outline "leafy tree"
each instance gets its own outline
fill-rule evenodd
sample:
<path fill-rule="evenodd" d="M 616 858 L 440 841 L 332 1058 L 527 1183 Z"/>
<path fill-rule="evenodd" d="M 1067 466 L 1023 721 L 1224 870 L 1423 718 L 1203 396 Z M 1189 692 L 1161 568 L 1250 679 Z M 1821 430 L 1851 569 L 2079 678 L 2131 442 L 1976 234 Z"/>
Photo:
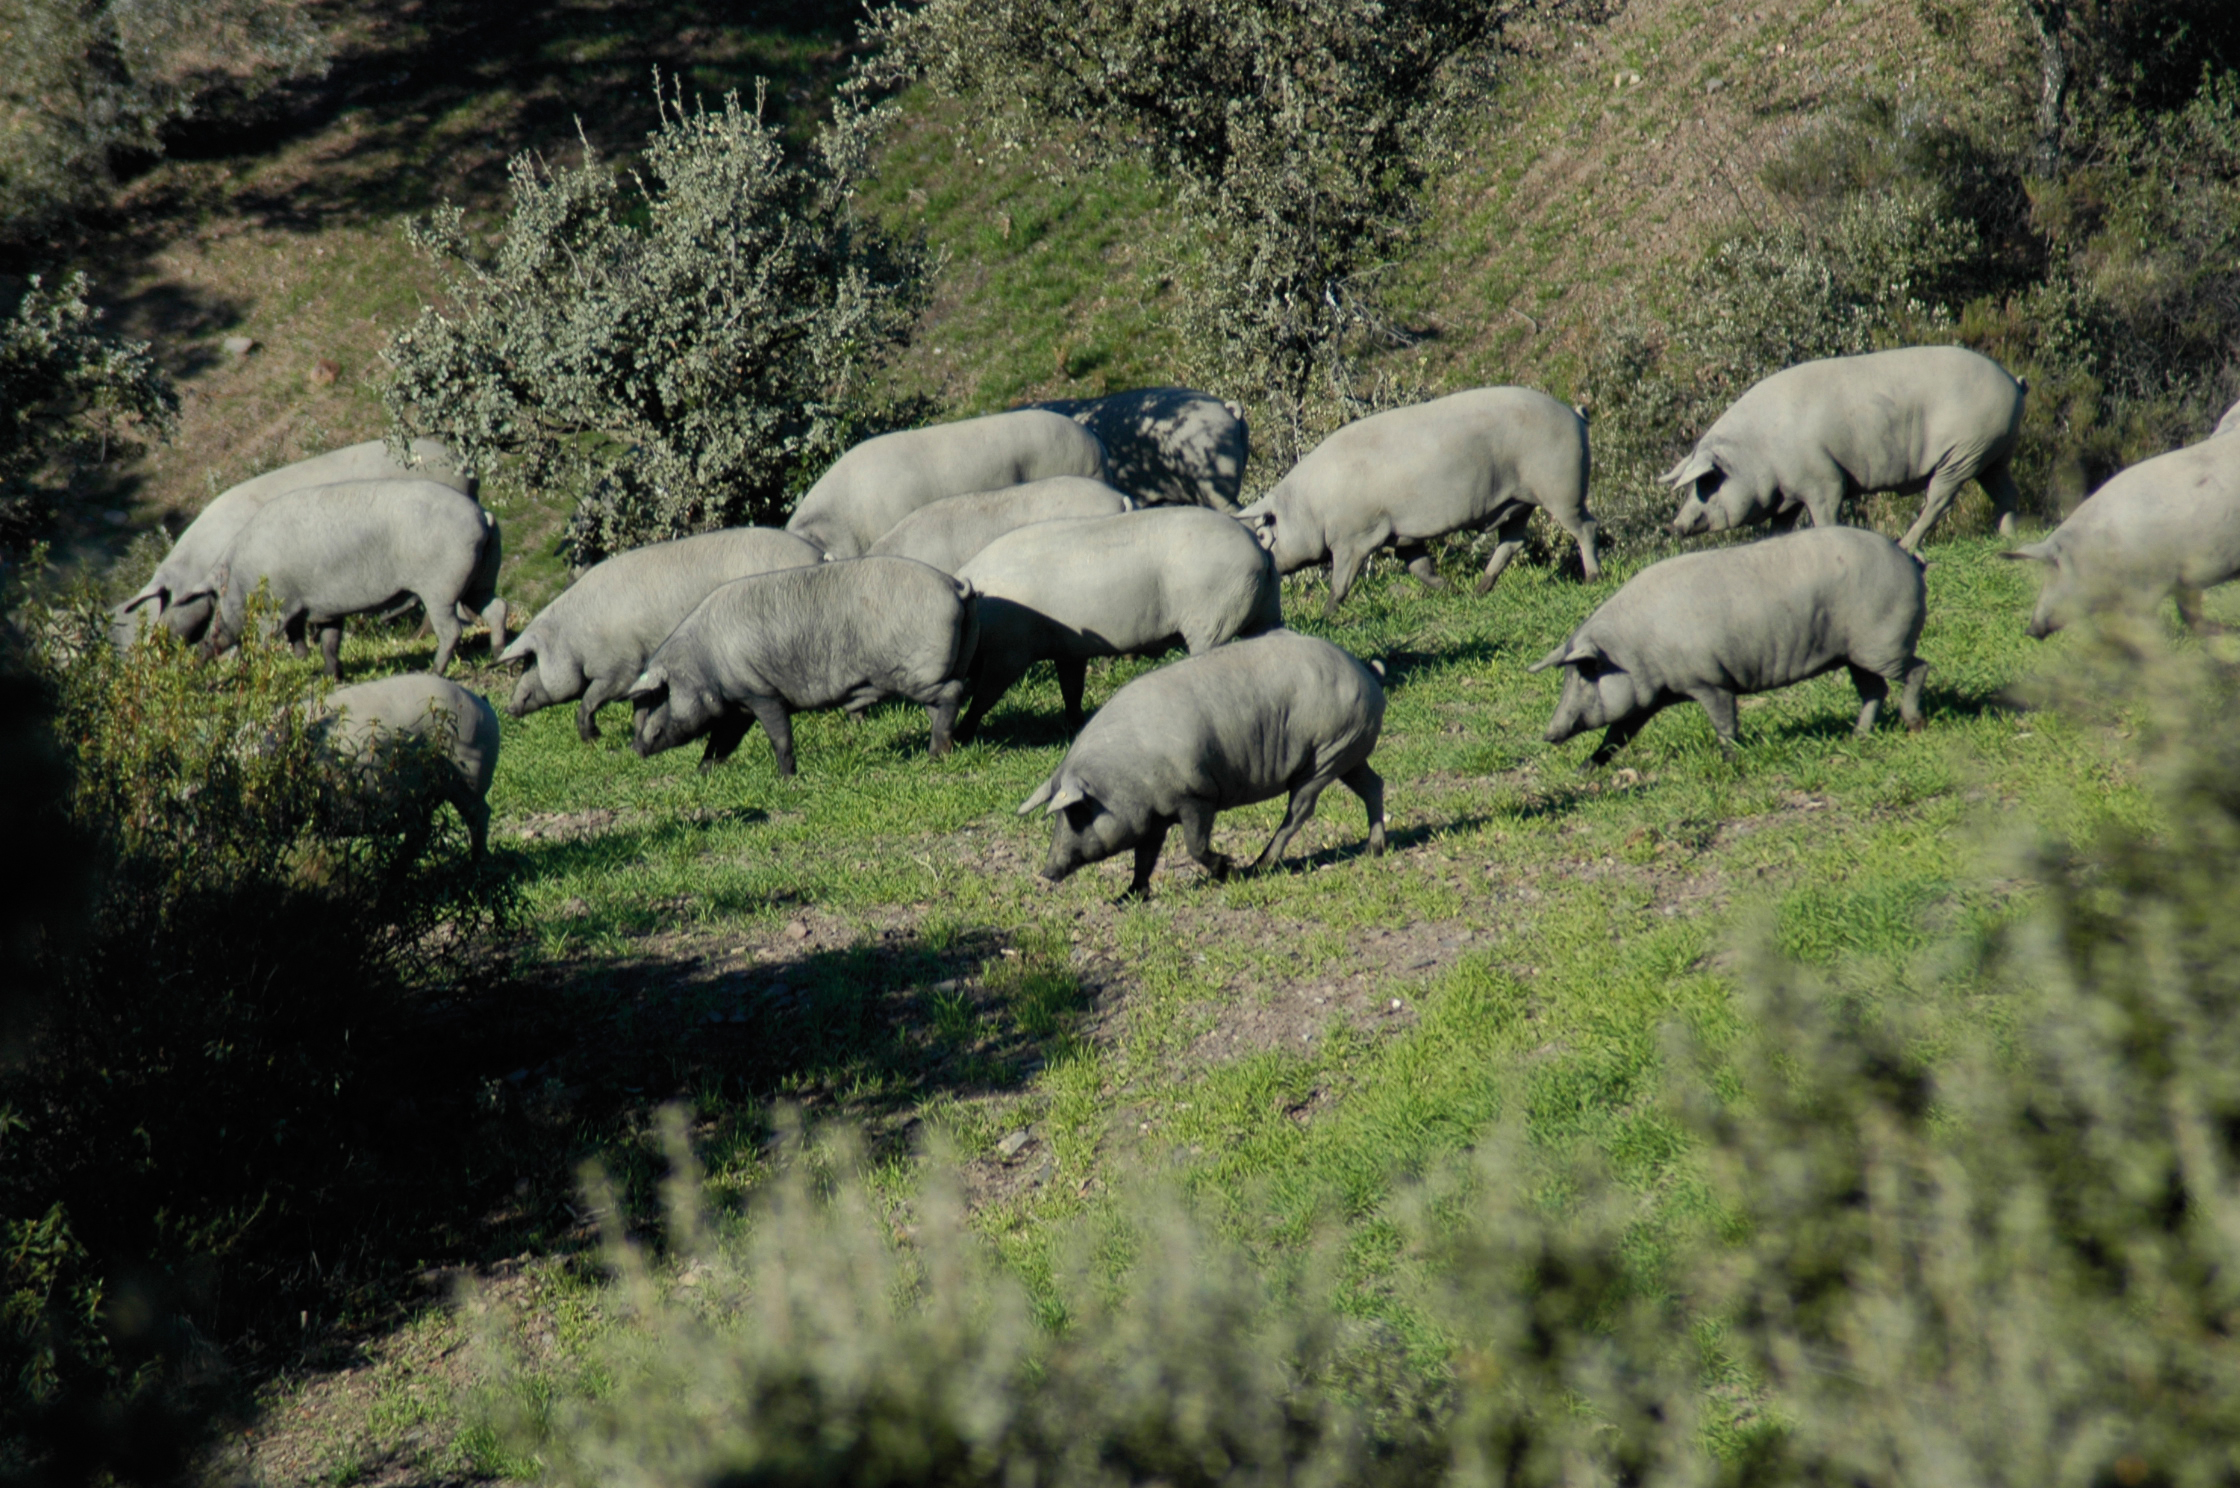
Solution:
<path fill-rule="evenodd" d="M 326 41 L 300 5 L 283 0 L 0 0 L 0 38 L 11 61 L 0 79 L 0 238 L 22 239 L 103 198 L 120 157 L 161 152 L 166 132 L 229 96 L 253 95 L 287 79 L 325 71 Z"/>
<path fill-rule="evenodd" d="M 446 307 L 431 306 L 390 344 L 389 408 L 402 431 L 440 436 L 478 467 L 512 455 L 531 487 L 571 486 L 585 493 L 568 533 L 579 563 L 652 540 L 780 514 L 790 486 L 840 454 L 865 418 L 865 378 L 879 357 L 902 339 L 924 299 L 922 256 L 871 228 L 851 203 L 882 113 L 843 101 L 804 159 L 789 159 L 777 129 L 731 94 L 718 111 L 682 100 L 666 98 L 640 168 L 623 176 L 588 150 L 582 166 L 556 168 L 525 154 L 511 164 L 512 213 L 495 258 L 478 258 L 461 210 L 450 206 L 411 230 L 414 242 L 447 270 Z"/>
<path fill-rule="evenodd" d="M 0 324 L 0 544 L 23 539 L 51 512 L 53 494 L 35 481 L 43 467 L 74 443 L 94 445 L 98 460 L 105 460 L 115 446 L 141 432 L 167 438 L 176 423 L 178 396 L 146 343 L 111 339 L 95 330 L 101 313 L 85 303 L 86 276 L 75 273 L 56 290 L 34 275 L 12 314 Z"/>
<path fill-rule="evenodd" d="M 1188 230 L 1174 249 L 1186 346 L 1207 382 L 1264 399 L 1270 418 L 1257 421 L 1295 454 L 1355 389 L 1348 341 L 1384 328 L 1375 288 L 1381 262 L 1418 212 L 1422 182 L 1456 137 L 1454 128 L 1489 85 L 1506 30 L 1523 15 L 1565 9 L 1564 0 L 1132 0 L 930 0 L 921 9 L 885 11 L 872 28 L 883 48 L 866 76 L 877 85 L 921 76 L 946 92 L 971 92 L 992 107 L 999 136 L 1010 149 L 1059 143 L 1087 168 L 1122 157 L 1140 159 L 1172 185 Z"/>

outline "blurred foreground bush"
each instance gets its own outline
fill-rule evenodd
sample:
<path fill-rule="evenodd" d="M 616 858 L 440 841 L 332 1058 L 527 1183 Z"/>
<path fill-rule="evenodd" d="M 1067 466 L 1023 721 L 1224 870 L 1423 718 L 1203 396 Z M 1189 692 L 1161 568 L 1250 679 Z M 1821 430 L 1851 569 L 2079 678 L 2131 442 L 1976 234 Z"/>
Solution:
<path fill-rule="evenodd" d="M 420 856 L 417 817 L 367 821 L 292 704 L 320 682 L 276 645 L 254 640 L 227 658 L 199 663 L 159 629 L 129 652 L 107 644 L 108 611 L 90 594 L 19 597 L 9 658 L 10 749 L 46 763 L 49 810 L 33 813 L 40 837 L 11 843 L 20 873 L 69 890 L 77 912 L 10 940 L 9 1059 L 0 1069 L 0 1362 L 7 1376 L 0 1468 L 68 1482 L 98 1468 L 141 1479 L 163 1476 L 191 1442 L 221 1378 L 215 1346 L 286 1318 L 308 1254 L 324 1244 L 331 1261 L 368 1216 L 333 1212 L 364 1182 L 366 1118 L 387 1096 L 368 1061 L 404 1013 L 491 976 L 493 934 L 508 904 L 503 876 L 467 867 L 463 830 L 449 818 L 433 854 Z"/>
<path fill-rule="evenodd" d="M 609 1238 L 614 1282 L 588 1357 L 516 1354 L 500 1325 L 488 1396 L 517 1473 L 582 1484 L 1713 1484 L 2075 1488 L 2240 1481 L 2240 755 L 2240 668 L 2119 636 L 2079 659 L 2069 705 L 2141 726 L 2140 767 L 2159 793 L 2163 823 L 2031 850 L 2042 906 L 2013 929 L 1951 944 L 1901 978 L 1829 987 L 1771 959 L 1741 977 L 1750 1033 L 1718 1053 L 1675 1044 L 1666 1116 L 1688 1135 L 1723 1219 L 1708 1232 L 1639 1244 L 1656 1204 L 1505 1130 L 1395 1208 L 1420 1269 L 1394 1302 L 1446 1345 L 1426 1366 L 1389 1330 L 1333 1304 L 1334 1242 L 1275 1280 L 1170 1199 L 1123 1190 L 1034 1303 L 972 1228 L 940 1171 L 903 1207 L 873 1199 L 842 1149 L 804 1148 L 743 1220 L 714 1221 L 703 1208 L 680 1124 L 672 1127 L 667 1255 Z"/>

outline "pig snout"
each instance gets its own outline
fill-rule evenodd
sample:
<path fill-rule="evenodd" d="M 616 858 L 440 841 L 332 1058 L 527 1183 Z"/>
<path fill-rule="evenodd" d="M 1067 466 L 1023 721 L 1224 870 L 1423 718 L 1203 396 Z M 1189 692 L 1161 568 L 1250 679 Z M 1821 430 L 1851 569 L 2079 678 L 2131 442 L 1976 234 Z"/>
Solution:
<path fill-rule="evenodd" d="M 1692 536 L 1707 529 L 1709 520 L 1707 510 L 1701 501 L 1691 497 L 1672 522 L 1672 531 L 1679 536 Z"/>

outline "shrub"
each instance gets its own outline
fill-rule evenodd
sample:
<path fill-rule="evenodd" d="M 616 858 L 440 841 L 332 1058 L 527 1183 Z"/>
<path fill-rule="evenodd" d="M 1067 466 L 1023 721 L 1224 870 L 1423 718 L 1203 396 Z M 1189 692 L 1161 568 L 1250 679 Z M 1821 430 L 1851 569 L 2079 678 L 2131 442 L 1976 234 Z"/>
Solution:
<path fill-rule="evenodd" d="M 406 434 L 444 437 L 469 464 L 489 469 L 500 456 L 518 456 L 521 477 L 532 487 L 568 487 L 582 495 L 567 537 L 579 565 L 641 543 L 782 515 L 789 493 L 843 451 L 874 416 L 864 388 L 868 371 L 906 332 L 924 297 L 921 255 L 878 234 L 851 204 L 882 114 L 842 101 L 805 160 L 789 160 L 778 130 L 732 94 L 718 111 L 685 103 L 679 90 L 628 181 L 588 149 L 581 166 L 556 168 L 525 154 L 510 164 L 512 212 L 494 260 L 479 259 L 459 208 L 448 207 L 412 230 L 413 242 L 445 268 L 448 308 L 430 307 L 388 347 L 390 411 Z"/>
<path fill-rule="evenodd" d="M 325 72 L 326 41 L 300 8 L 283 0 L 0 0 L 0 34 L 13 60 L 0 84 L 0 240 L 26 242 L 70 216 L 104 201 L 118 163 L 132 156 L 161 153 L 168 130 L 225 100 L 253 96 L 286 80 Z"/>
<path fill-rule="evenodd" d="M 1141 160 L 1172 186 L 1185 230 L 1170 248 L 1190 375 L 1258 406 L 1254 424 L 1281 469 L 1338 420 L 1357 379 L 1348 341 L 1384 328 L 1375 282 L 1381 264 L 1420 210 L 1420 186 L 1490 82 L 1507 31 L 1521 16 L 1564 8 L 1541 0 L 1501 3 L 1221 0 L 1072 4 L 1043 0 L 935 0 L 919 8 L 887 10 L 874 30 L 883 50 L 868 76 L 881 83 L 921 76 L 946 91 L 971 93 L 988 106 L 1008 147 L 1065 146 L 1085 169 L 1120 157 Z"/>
<path fill-rule="evenodd" d="M 391 1031 L 427 1001 L 469 989 L 494 971 L 493 936 L 509 900 L 503 875 L 467 866 L 462 833 L 451 827 L 432 859 L 420 855 L 417 815 L 367 821 L 293 703 L 317 681 L 278 646 L 253 638 L 228 659 L 197 665 L 160 630 L 126 652 L 107 643 L 108 610 L 86 593 L 22 599 L 15 610 L 42 705 L 16 724 L 52 734 L 66 771 L 57 873 L 74 883 L 73 856 L 93 869 L 82 933 L 44 935 L 29 947 L 27 977 L 41 995 L 18 1003 L 15 1058 L 0 1070 L 0 1364 L 9 1374 L 0 1450 L 17 1458 L 158 1477 L 191 1441 L 215 1375 L 210 1343 L 296 1314 L 304 1254 L 324 1247 L 331 1263 L 366 1228 L 380 1163 L 364 1126 L 392 1097 L 381 1055 Z"/>
<path fill-rule="evenodd" d="M 86 463 L 104 463 L 139 434 L 167 438 L 176 424 L 178 397 L 146 343 L 112 341 L 95 330 L 100 313 L 85 303 L 87 279 L 75 273 L 56 290 L 36 275 L 0 329 L 0 549 L 26 541 L 53 513 L 54 491 L 36 480 L 58 456 L 90 456 Z"/>

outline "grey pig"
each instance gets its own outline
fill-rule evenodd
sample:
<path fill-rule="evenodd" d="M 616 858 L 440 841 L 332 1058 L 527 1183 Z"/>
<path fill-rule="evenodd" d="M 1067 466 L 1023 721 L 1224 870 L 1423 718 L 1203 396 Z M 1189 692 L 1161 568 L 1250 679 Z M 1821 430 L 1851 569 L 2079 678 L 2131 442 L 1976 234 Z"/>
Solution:
<path fill-rule="evenodd" d="M 869 553 L 913 558 L 952 574 L 992 541 L 1016 529 L 1042 522 L 1116 515 L 1133 507 L 1127 495 L 1102 481 L 1068 475 L 995 490 L 948 497 L 917 510 L 872 544 Z"/>
<path fill-rule="evenodd" d="M 2093 609 L 2111 607 L 2147 609 L 2174 592 L 2182 619 L 2201 630 L 2201 592 L 2240 576 L 2240 439 L 2222 435 L 2145 460 L 2118 473 L 2079 505 L 2047 538 L 2003 555 L 2046 564 L 2048 572 L 2027 633 L 2043 639 Z"/>
<path fill-rule="evenodd" d="M 1383 782 L 1368 762 L 1380 733 L 1385 697 L 1373 670 L 1327 641 L 1280 629 L 1176 662 L 1137 679 L 1118 691 L 1080 734 L 1055 772 L 1017 810 L 1023 816 L 1041 807 L 1054 818 L 1053 840 L 1042 876 L 1054 881 L 1132 847 L 1135 854 L 1130 896 L 1144 896 L 1169 829 L 1179 821 L 1190 856 L 1218 878 L 1229 872 L 1229 860 L 1210 846 L 1215 813 L 1289 793 L 1289 808 L 1274 837 L 1250 866 L 1254 871 L 1276 861 L 1333 780 L 1347 785 L 1366 805 L 1370 854 L 1385 850 Z"/>
<path fill-rule="evenodd" d="M 1105 448 L 1113 484 L 1145 504 L 1203 505 L 1226 513 L 1236 511 L 1249 451 L 1249 432 L 1244 409 L 1236 403 L 1190 389 L 1167 387 L 1132 390 L 1093 399 L 1053 400 L 1030 405 L 1072 417 L 1096 435 Z"/>
<path fill-rule="evenodd" d="M 881 435 L 852 447 L 803 495 L 786 527 L 837 559 L 857 557 L 914 510 L 943 498 L 1066 475 L 1106 478 L 1105 453 L 1094 435 L 1073 420 L 1044 410 L 1027 409 Z"/>
<path fill-rule="evenodd" d="M 822 562 L 822 554 L 807 541 L 775 528 L 745 527 L 702 534 L 622 552 L 590 568 L 534 619 L 497 660 L 528 662 L 507 707 L 515 718 L 579 697 L 577 731 L 586 742 L 599 738 L 596 712 L 605 702 L 622 696 L 641 673 L 651 655 L 697 605 L 719 586 L 743 577 Z"/>
<path fill-rule="evenodd" d="M 787 569 L 734 581 L 715 590 L 662 643 L 628 693 L 634 707 L 633 746 L 643 758 L 707 736 L 701 769 L 727 760 L 757 721 L 771 740 L 780 776 L 795 774 L 791 714 L 840 707 L 860 712 L 887 695 L 900 695 L 928 707 L 933 757 L 947 754 L 974 638 L 975 598 L 970 585 L 914 560 L 880 556 Z"/>
<path fill-rule="evenodd" d="M 215 497 L 180 534 L 156 570 L 139 591 L 116 608 L 112 638 L 118 645 L 129 645 L 145 621 L 155 619 L 190 644 L 203 635 L 215 607 L 207 596 L 185 605 L 175 599 L 198 587 L 243 525 L 274 497 L 295 490 L 343 481 L 386 478 L 434 480 L 474 499 L 479 486 L 473 476 L 460 473 L 449 449 L 437 440 L 421 439 L 412 442 L 412 452 L 422 463 L 411 468 L 397 463 L 382 440 L 367 441 L 284 466 L 235 485 Z"/>
<path fill-rule="evenodd" d="M 2211 437 L 2219 437 L 2240 430 L 2240 401 L 2226 411 L 2212 433 Z"/>
<path fill-rule="evenodd" d="M 491 630 L 493 653 L 504 650 L 506 607 L 494 590 L 502 550 L 496 522 L 479 505 L 449 486 L 425 480 L 370 480 L 321 486 L 278 495 L 244 524 L 203 585 L 218 601 L 207 644 L 215 652 L 237 642 L 245 626 L 248 600 L 263 581 L 278 607 L 277 621 L 301 651 L 306 630 L 319 629 L 327 675 L 339 676 L 340 620 L 347 615 L 381 610 L 408 596 L 420 599 L 439 641 L 431 671 L 445 672 L 460 640 L 459 606 L 481 614 Z"/>
<path fill-rule="evenodd" d="M 356 791 L 388 809 L 396 809 L 397 745 L 402 741 L 431 740 L 447 759 L 431 782 L 427 811 L 448 800 L 467 823 L 474 858 L 485 855 L 490 814 L 486 798 L 499 754 L 499 722 L 486 699 L 442 677 L 427 673 L 392 676 L 332 692 L 310 724 L 329 751 L 357 775 Z"/>
<path fill-rule="evenodd" d="M 1847 665 L 1863 703 L 1855 731 L 1868 735 L 1892 683 L 1903 683 L 1900 713 L 1909 731 L 1923 726 L 1919 700 L 1927 666 L 1914 652 L 1926 618 L 1923 566 L 1889 539 L 1859 528 L 1828 527 L 1669 558 L 1640 571 L 1529 671 L 1565 667 L 1563 691 L 1544 738 L 1553 745 L 1594 727 L 1608 730 L 1589 763 L 1603 765 L 1663 707 L 1689 698 L 1702 705 L 1724 749 L 1734 750 L 1737 696 L 1772 691 Z"/>
<path fill-rule="evenodd" d="M 1921 511 L 1899 545 L 1913 553 L 1970 479 L 1979 481 L 1992 501 L 2002 534 L 2012 533 L 2018 494 L 2009 466 L 2023 414 L 2026 386 L 1992 360 L 1966 348 L 1933 345 L 1811 361 L 1771 375 L 1747 390 L 1661 480 L 1687 493 L 1672 526 L 1682 536 L 1735 529 L 1772 519 L 1792 526 L 1801 509 L 1819 527 L 1835 526 L 1847 496 L 1880 491 L 1927 491 Z"/>
<path fill-rule="evenodd" d="M 1443 589 L 1427 541 L 1457 531 L 1493 528 L 1499 539 L 1476 590 L 1485 593 L 1522 548 L 1525 525 L 1537 506 L 1575 538 L 1587 580 L 1599 578 L 1595 520 L 1586 504 L 1590 459 L 1585 421 L 1578 411 L 1530 388 L 1495 387 L 1470 390 L 1361 419 L 1336 431 L 1301 460 L 1277 485 L 1242 511 L 1238 518 L 1256 529 L 1284 575 L 1328 560 L 1332 570 L 1325 616 L 1333 616 L 1368 558 L 1389 543 L 1424 587 Z"/>
<path fill-rule="evenodd" d="M 979 638 L 970 673 L 971 702 L 957 737 L 968 741 L 992 706 L 1038 660 L 1055 661 L 1069 729 L 1079 729 L 1087 660 L 1097 656 L 1155 653 L 1179 641 L 1195 656 L 1233 638 L 1282 625 L 1280 586 L 1267 555 L 1237 521 L 1202 507 L 1154 507 L 1109 517 L 1023 527 L 992 542 L 958 572 L 979 594 Z"/>

